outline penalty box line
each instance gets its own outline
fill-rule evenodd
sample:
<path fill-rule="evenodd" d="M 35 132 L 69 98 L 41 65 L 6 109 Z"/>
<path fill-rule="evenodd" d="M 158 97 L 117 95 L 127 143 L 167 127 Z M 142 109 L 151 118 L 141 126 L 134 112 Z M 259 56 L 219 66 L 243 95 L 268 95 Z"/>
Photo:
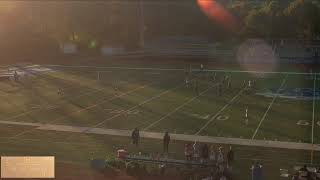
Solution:
<path fill-rule="evenodd" d="M 144 86 L 140 86 L 132 90 L 125 92 L 127 93 L 122 93 L 122 94 L 117 96 L 113 96 L 112 98 L 102 100 L 102 101 L 93 105 L 88 106 L 77 111 L 74 111 L 69 114 L 79 113 L 86 110 L 93 108 L 110 101 L 121 97 L 132 93 L 136 91 L 144 88 L 148 86 L 149 85 L 142 85 Z M 11 137 L 12 138 L 16 138 L 27 133 L 29 133 L 37 129 L 35 128 L 33 128 L 29 130 L 26 130 Z M 63 116 L 63 117 L 55 119 L 51 121 L 50 121 L 46 123 L 52 123 L 57 121 L 60 120 L 67 118 L 67 116 Z M 149 84 L 150 85 L 153 83 Z"/>
<path fill-rule="evenodd" d="M 211 124 L 221 112 L 222 112 L 236 100 L 243 92 L 246 88 L 246 87 L 242 89 L 232 98 L 232 99 L 219 110 L 216 114 L 201 127 L 199 131 L 198 131 L 193 135 L 199 135 L 203 130 L 207 128 L 207 126 Z"/>
<path fill-rule="evenodd" d="M 253 140 L 258 132 L 258 131 L 260 128 L 260 127 L 265 119 L 269 111 L 274 103 L 276 99 L 279 95 L 280 90 L 281 90 L 285 83 L 287 79 L 288 75 L 286 75 L 282 81 L 282 82 L 276 93 L 276 94 L 273 98 L 271 102 L 270 102 L 268 107 L 260 121 L 251 139 Z"/>
<path fill-rule="evenodd" d="M 145 131 L 153 127 L 161 121 L 170 116 L 174 113 L 178 111 L 186 105 L 187 105 L 204 94 L 214 87 L 218 86 L 219 84 L 220 83 L 216 83 L 200 93 L 199 95 L 192 98 L 189 98 L 189 100 L 177 107 L 172 111 L 168 113 L 162 117 L 158 120 L 150 124 L 146 127 L 144 128 L 144 132 Z"/>
<path fill-rule="evenodd" d="M 98 127 L 102 125 L 106 122 L 118 117 L 122 115 L 139 107 L 160 97 L 164 95 L 181 87 L 184 83 L 183 84 L 179 84 L 179 85 L 174 87 L 161 92 L 161 93 L 146 100 L 145 100 L 137 105 L 130 108 L 115 115 L 111 116 L 111 117 L 104 120 L 88 128 L 81 132 L 83 132 L 84 133 L 89 131 L 94 128 Z M 65 139 L 70 139 L 73 135 L 70 136 Z"/>

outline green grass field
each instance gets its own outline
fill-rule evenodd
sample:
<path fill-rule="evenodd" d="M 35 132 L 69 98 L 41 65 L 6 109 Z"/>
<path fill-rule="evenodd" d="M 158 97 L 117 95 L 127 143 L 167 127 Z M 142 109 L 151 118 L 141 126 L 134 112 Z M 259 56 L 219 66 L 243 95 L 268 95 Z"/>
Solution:
<path fill-rule="evenodd" d="M 185 76 L 185 71 L 181 70 L 108 68 L 88 68 L 52 67 L 52 71 L 37 73 L 29 77 L 25 77 L 18 83 L 6 80 L 0 82 L 2 102 L 0 106 L 0 121 L 39 123 L 101 128 L 131 130 L 136 127 L 142 130 L 158 132 L 170 131 L 170 133 L 233 138 L 254 139 L 277 141 L 299 142 L 320 144 L 319 108 L 320 102 L 314 94 L 307 100 L 274 96 L 268 97 L 256 94 L 270 89 L 279 93 L 288 89 L 306 88 L 313 90 L 317 89 L 319 80 L 307 74 L 273 73 L 225 72 L 220 71 L 216 72 L 216 81 L 209 80 L 215 72 L 193 72 L 191 78 L 198 80 L 199 97 L 194 87 L 186 87 L 184 82 Z M 60 160 L 85 162 L 91 157 L 105 157 L 118 147 L 130 145 L 128 138 L 78 133 L 38 130 L 31 126 L 0 124 L 1 151 L 3 155 L 42 155 L 53 154 Z M 310 152 L 306 151 L 254 147 L 236 146 L 239 156 L 237 175 L 246 174 L 250 165 L 255 159 L 259 159 L 270 167 L 268 177 L 277 177 L 279 168 L 288 168 L 296 163 L 310 163 Z M 225 75 L 231 77 L 232 88 L 224 88 L 219 96 L 217 86 Z M 154 140 L 146 140 L 143 150 L 151 152 L 161 146 Z M 243 81 L 256 81 L 253 89 L 246 91 L 243 87 Z M 176 142 L 173 148 L 176 154 L 183 147 L 182 142 Z M 319 163 L 318 154 L 315 152 L 314 163 Z M 245 112 L 248 108 L 248 125 L 245 120 Z M 59 89 L 63 89 L 63 94 L 58 93 Z M 299 121 L 307 124 L 299 125 Z"/>

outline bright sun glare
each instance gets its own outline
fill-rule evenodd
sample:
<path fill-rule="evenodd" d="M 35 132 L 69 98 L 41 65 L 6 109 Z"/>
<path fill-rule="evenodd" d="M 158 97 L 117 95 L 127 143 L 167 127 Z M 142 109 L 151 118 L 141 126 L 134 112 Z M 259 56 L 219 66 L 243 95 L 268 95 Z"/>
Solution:
<path fill-rule="evenodd" d="M 197 3 L 201 10 L 211 19 L 215 21 L 221 25 L 229 30 L 234 30 L 236 25 L 236 23 L 235 19 L 224 7 L 214 0 L 197 0 Z"/>

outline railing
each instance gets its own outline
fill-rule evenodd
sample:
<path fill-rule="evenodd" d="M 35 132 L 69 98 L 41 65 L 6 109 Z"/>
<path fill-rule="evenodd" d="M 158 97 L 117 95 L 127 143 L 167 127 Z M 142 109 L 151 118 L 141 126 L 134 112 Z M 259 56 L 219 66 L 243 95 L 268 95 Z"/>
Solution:
<path fill-rule="evenodd" d="M 216 163 L 212 162 L 204 162 L 206 161 L 201 162 L 199 159 L 199 161 L 191 160 L 180 160 L 167 158 L 163 158 L 155 159 L 151 157 L 145 156 L 128 156 L 130 155 L 126 156 L 124 160 L 129 162 L 131 161 L 147 163 L 158 164 L 167 164 L 176 165 L 197 166 L 208 167 L 212 167 L 216 166 Z"/>

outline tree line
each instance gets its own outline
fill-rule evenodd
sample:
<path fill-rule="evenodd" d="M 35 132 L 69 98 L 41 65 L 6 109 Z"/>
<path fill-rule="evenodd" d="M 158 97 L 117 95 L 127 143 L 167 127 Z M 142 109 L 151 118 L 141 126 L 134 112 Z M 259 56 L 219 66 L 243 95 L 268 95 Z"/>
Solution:
<path fill-rule="evenodd" d="M 250 36 L 268 38 L 288 38 L 311 39 L 320 38 L 320 4 L 318 0 L 267 0 L 259 4 L 252 4 L 252 1 L 248 0 L 238 0 L 233 2 L 229 7 L 230 11 L 241 21 L 241 28 L 239 32 L 241 35 L 251 37 Z"/>
<path fill-rule="evenodd" d="M 15 48 L 26 49 L 31 53 L 35 53 L 37 49 L 45 48 L 58 49 L 60 44 L 67 41 L 74 41 L 86 50 L 90 42 L 94 41 L 98 46 L 105 44 L 109 45 L 134 47 L 138 46 L 142 30 L 146 41 L 169 36 L 199 36 L 206 37 L 212 41 L 223 40 L 231 38 L 252 38 L 256 37 L 269 39 L 282 38 L 315 39 L 320 37 L 320 0 L 234 0 L 230 1 L 220 0 L 221 4 L 235 18 L 238 25 L 236 31 L 227 31 L 222 26 L 208 18 L 201 10 L 197 4 L 196 0 L 189 1 L 178 1 L 174 3 L 167 1 L 156 3 L 146 3 L 141 6 L 140 1 L 133 1 L 129 3 L 114 3 L 114 4 L 99 2 L 54 2 L 46 1 L 45 3 L 36 1 L 30 2 L 15 2 L 15 8 L 6 9 L 0 8 L 0 22 L 2 26 L 0 33 L 2 40 L 0 44 L 1 49 L 6 53 L 10 52 L 16 53 Z"/>

